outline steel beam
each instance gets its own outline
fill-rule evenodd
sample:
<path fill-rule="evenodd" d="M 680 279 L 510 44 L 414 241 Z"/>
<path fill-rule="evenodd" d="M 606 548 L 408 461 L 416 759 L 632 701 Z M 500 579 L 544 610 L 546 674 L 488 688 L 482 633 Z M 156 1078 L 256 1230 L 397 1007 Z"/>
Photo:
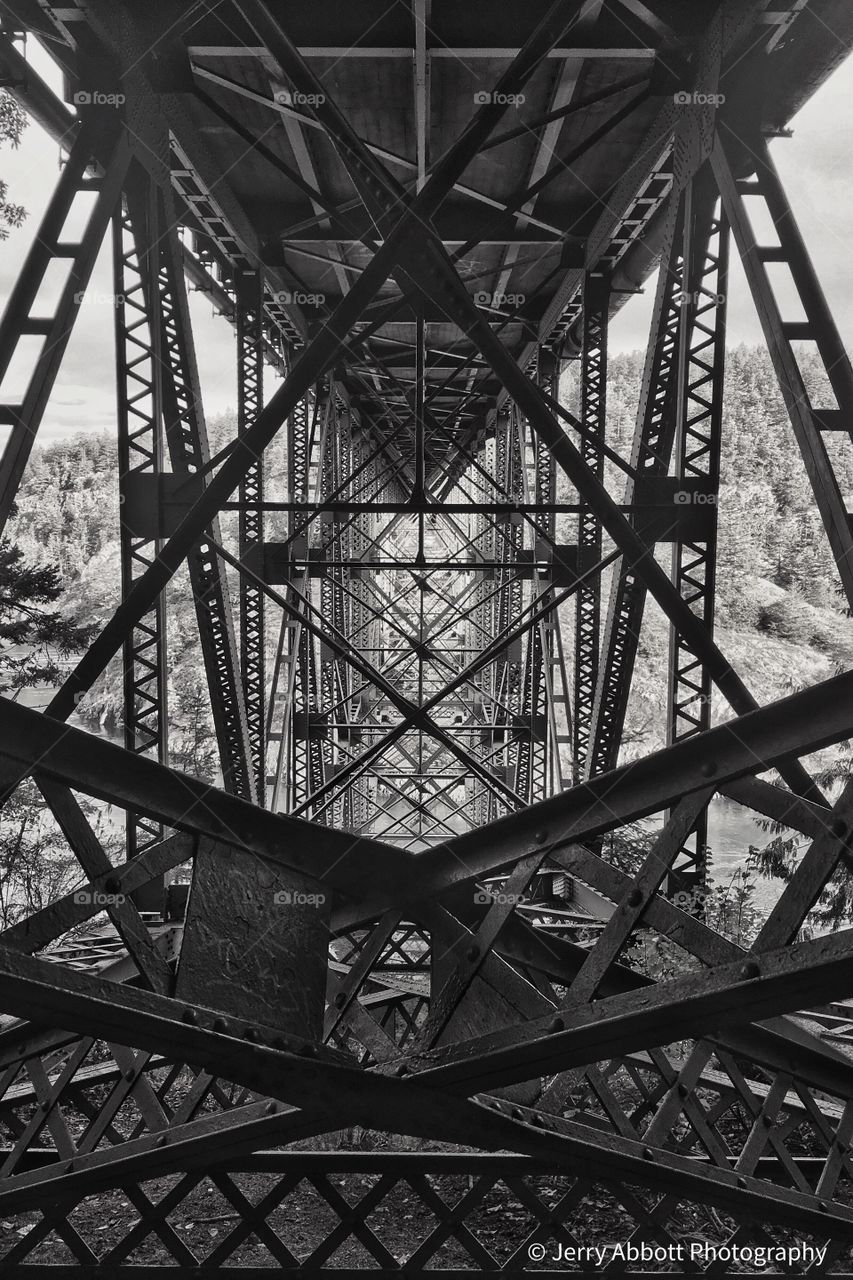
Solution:
<path fill-rule="evenodd" d="M 586 433 L 582 439 L 581 452 L 585 464 L 601 483 L 604 475 L 604 457 L 602 448 L 605 438 L 607 398 L 607 336 L 610 300 L 608 279 L 587 273 L 584 290 L 583 311 L 583 341 L 580 372 L 581 386 L 581 420 Z M 600 580 L 596 579 L 580 588 L 576 601 L 574 664 L 573 729 L 573 770 L 575 782 L 584 775 L 590 744 L 594 698 L 599 667 L 601 588 Z M 594 560 L 601 559 L 602 529 L 595 512 L 584 502 L 578 518 L 578 547 L 589 552 Z"/>
<path fill-rule="evenodd" d="M 246 709 L 247 731 L 253 767 L 257 778 L 256 795 L 261 803 L 265 795 L 265 628 L 263 595 L 250 580 L 240 578 L 240 645 L 243 694 Z M 257 415 L 263 403 L 263 371 L 264 357 L 262 315 L 262 281 L 258 272 L 240 274 L 237 280 L 236 317 L 238 391 L 238 433 L 244 433 Z M 264 459 L 262 454 L 245 474 L 239 490 L 239 554 L 241 561 L 251 558 L 264 543 Z"/>

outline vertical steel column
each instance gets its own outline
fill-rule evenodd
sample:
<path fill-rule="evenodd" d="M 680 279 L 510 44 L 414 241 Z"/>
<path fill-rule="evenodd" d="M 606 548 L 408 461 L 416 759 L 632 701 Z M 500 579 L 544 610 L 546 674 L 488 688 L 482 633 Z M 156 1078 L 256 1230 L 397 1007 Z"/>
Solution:
<path fill-rule="evenodd" d="M 363 575 L 350 573 L 349 636 L 355 648 L 378 666 L 380 635 L 379 617 Z M 375 462 L 368 462 L 371 452 L 371 445 L 358 416 L 347 402 L 345 410 L 349 425 L 353 479 L 347 490 L 347 495 L 353 502 L 377 500 L 377 468 Z M 352 695 L 352 670 L 348 668 L 349 692 L 345 713 L 347 742 L 351 748 L 370 745 L 369 729 L 365 743 L 364 720 L 370 718 L 371 695 L 367 690 Z M 376 776 L 370 772 L 351 784 L 351 827 L 357 831 L 367 830 L 375 807 Z M 362 558 L 370 548 L 375 517 L 367 512 L 357 514 L 351 522 L 350 543 L 354 561 Z"/>
<path fill-rule="evenodd" d="M 508 519 L 499 556 L 508 566 L 502 572 L 504 583 L 501 602 L 500 630 L 509 630 L 521 615 L 524 603 L 524 588 L 519 572 L 519 564 L 523 554 L 526 525 L 520 512 L 513 512 Z M 506 706 L 505 718 L 507 723 L 506 742 L 513 747 L 504 752 L 506 774 L 503 780 L 513 787 L 518 755 L 516 732 L 523 707 L 523 646 L 520 637 L 506 651 L 502 696 Z M 507 448 L 505 488 L 517 505 L 524 502 L 524 465 L 521 414 L 514 405 L 507 422 Z"/>
<path fill-rule="evenodd" d="M 531 628 L 526 639 L 521 701 L 518 729 L 520 737 L 517 752 L 515 790 L 528 804 L 550 795 L 551 755 L 554 747 L 550 739 L 552 683 L 556 616 L 552 613 Z M 526 460 L 522 478 L 524 504 L 539 507 L 554 502 L 556 476 L 550 452 L 522 418 L 522 446 Z M 548 553 L 554 541 L 556 520 L 555 513 L 538 510 L 532 515 L 533 559 L 538 560 Z M 549 394 L 556 394 L 556 366 L 552 353 L 540 349 L 534 364 L 528 371 Z M 548 603 L 552 595 L 548 588 L 549 576 L 536 570 L 531 576 L 530 605 L 536 597 L 540 606 Z"/>
<path fill-rule="evenodd" d="M 126 205 L 113 219 L 113 239 L 117 374 L 117 409 L 121 580 L 122 596 L 126 596 L 136 576 L 154 561 L 162 544 L 159 538 L 134 534 L 128 523 L 128 492 L 136 475 L 161 476 L 163 467 L 160 331 L 149 310 L 151 298 L 156 298 L 158 202 L 151 186 L 131 214 Z M 162 763 L 168 763 L 166 606 L 164 592 L 153 609 L 128 634 L 123 649 L 124 744 L 138 755 L 153 755 Z M 128 858 L 138 855 L 163 838 L 163 824 L 129 811 L 126 820 Z M 136 893 L 137 906 L 154 911 L 162 908 L 162 883 L 154 880 Z"/>
<path fill-rule="evenodd" d="M 496 573 L 493 569 L 476 567 L 477 558 L 495 561 L 497 551 L 494 519 L 479 513 L 472 517 L 475 533 L 472 550 L 475 583 L 474 605 L 466 632 L 466 658 L 471 662 L 478 651 L 486 647 L 497 631 L 495 583 Z M 472 753 L 485 743 L 489 752 L 494 745 L 493 722 L 494 714 L 489 695 L 494 692 L 494 665 L 480 671 L 473 681 L 480 692 L 474 694 L 472 719 L 479 722 L 479 730 L 472 735 L 471 746 Z M 465 782 L 475 826 L 493 820 L 496 815 L 495 797 L 472 772 Z M 493 437 L 486 442 L 483 452 L 483 479 L 498 476 L 499 445 L 498 440 L 505 418 L 495 417 Z M 498 495 L 497 485 L 485 485 L 483 492 L 483 502 L 494 501 Z"/>
<path fill-rule="evenodd" d="M 336 563 L 336 567 L 322 574 L 320 581 L 321 616 L 329 622 L 337 635 L 347 638 L 351 635 L 350 562 L 352 558 L 352 524 L 345 514 L 331 512 L 321 516 L 319 523 L 321 537 L 320 556 Z M 321 710 L 327 724 L 326 775 L 331 777 L 348 760 L 348 746 L 343 746 L 341 730 L 345 719 L 345 706 L 351 686 L 351 668 L 340 656 L 320 642 L 320 678 Z M 328 500 L 341 489 L 351 472 L 352 463 L 350 419 L 334 383 L 329 382 L 329 428 L 326 433 L 322 467 L 322 500 Z M 352 824 L 352 789 L 350 785 L 321 812 L 320 819 L 335 827 L 349 829 Z"/>
<path fill-rule="evenodd" d="M 533 691 L 533 729 L 531 749 L 531 803 L 564 788 L 564 779 L 562 751 L 570 752 L 573 740 L 571 707 L 565 666 L 560 611 L 554 608 L 537 626 L 530 636 L 528 651 Z M 553 504 L 556 499 L 556 470 L 551 452 L 540 438 L 531 431 L 530 442 L 533 452 L 533 481 L 530 496 L 538 508 Z M 550 396 L 557 398 L 559 389 L 559 361 L 551 351 L 540 348 L 536 372 L 539 384 Z M 539 510 L 534 517 L 538 545 L 533 554 L 538 559 L 541 539 L 541 552 L 547 555 L 556 539 L 556 513 Z M 542 604 L 549 604 L 554 595 L 552 591 L 542 595 Z"/>
<path fill-rule="evenodd" d="M 486 668 L 487 688 L 494 700 L 486 710 L 489 728 L 485 735 L 489 770 L 511 785 L 510 768 L 518 752 L 510 749 L 514 730 L 513 719 L 521 710 L 522 680 L 522 643 L 518 638 Z M 488 542 L 490 559 L 501 566 L 495 570 L 496 589 L 491 609 L 486 643 L 510 628 L 521 613 L 523 599 L 518 567 L 523 541 L 522 517 L 519 513 L 491 516 Z M 523 497 L 523 472 L 518 409 L 509 402 L 498 414 L 496 423 L 495 454 L 496 498 L 506 501 L 507 494 L 520 503 Z M 494 817 L 500 816 L 502 810 L 493 795 L 491 802 Z"/>
<path fill-rule="evenodd" d="M 544 797 L 545 755 L 547 749 L 546 734 L 542 734 L 542 725 L 547 722 L 544 716 L 545 686 L 544 680 L 545 648 L 542 624 L 533 627 L 526 638 L 521 685 L 520 707 L 517 728 L 516 770 L 514 783 L 516 792 L 528 803 Z M 536 439 L 526 421 L 522 421 L 523 479 L 525 504 L 535 503 L 540 481 L 540 457 Z M 548 531 L 549 517 L 538 512 L 534 517 L 535 527 L 533 555 L 537 559 L 538 534 Z M 538 571 L 532 574 L 531 595 L 542 594 L 541 580 Z"/>
<path fill-rule="evenodd" d="M 585 432 L 580 447 L 584 461 L 600 481 L 604 477 L 604 458 L 601 446 L 605 439 L 606 417 L 607 341 L 609 296 L 609 281 L 603 277 L 587 273 L 584 286 L 583 343 L 581 359 L 581 419 Z M 573 725 L 574 736 L 573 767 L 576 782 L 580 779 L 588 758 L 599 662 L 601 610 L 601 581 L 598 575 L 580 587 L 576 594 Z M 582 562 L 600 559 L 602 544 L 601 524 L 594 512 L 583 502 L 578 521 L 578 552 Z"/>
<path fill-rule="evenodd" d="M 267 805 L 271 810 L 288 812 L 294 807 L 295 749 L 294 727 L 296 666 L 299 641 L 299 628 L 296 621 L 284 614 L 281 618 L 266 719 L 266 743 L 270 757 L 267 772 Z M 287 453 L 287 482 L 286 495 L 289 502 L 305 502 L 308 491 L 310 412 L 308 401 L 304 399 L 288 418 L 286 425 Z M 288 536 L 292 537 L 300 517 L 297 512 L 291 512 L 287 519 Z"/>
<path fill-rule="evenodd" d="M 244 574 L 240 576 L 240 644 L 242 677 L 250 750 L 258 782 L 258 800 L 263 804 L 265 791 L 265 669 L 264 598 L 262 590 Z M 242 435 L 257 416 L 263 404 L 263 357 L 262 282 L 259 272 L 240 272 L 236 278 L 236 313 L 238 400 L 238 433 Z M 264 517 L 261 505 L 264 495 L 264 460 L 262 454 L 247 471 L 240 485 L 239 540 L 239 559 L 256 565 L 262 552 L 264 536 Z"/>
<path fill-rule="evenodd" d="M 623 501 L 627 505 L 637 502 L 643 483 L 668 473 L 674 440 L 676 371 L 684 267 L 682 256 L 684 198 L 672 196 L 654 304 L 630 462 L 635 475 L 626 484 Z M 646 589 L 634 566 L 623 557 L 614 570 L 602 642 L 588 757 L 584 765 L 584 777 L 596 776 L 617 764 L 645 604 Z"/>
<path fill-rule="evenodd" d="M 681 514 L 688 515 L 698 534 L 690 537 L 679 534 L 673 544 L 672 576 L 683 598 L 713 632 L 717 535 L 717 497 L 719 488 L 729 250 L 729 227 L 722 212 L 714 218 L 706 237 L 701 202 L 694 203 L 694 184 L 685 191 L 683 260 L 696 265 L 685 277 L 686 289 L 682 291 L 677 387 L 675 475 L 686 487 L 675 495 Z M 667 707 L 667 745 L 711 727 L 711 677 L 704 664 L 674 628 L 670 635 L 670 650 Z M 707 813 L 705 809 L 674 861 L 670 886 L 675 892 L 702 893 L 707 879 Z M 694 238 L 700 237 L 707 246 L 698 258 Z"/>
<path fill-rule="evenodd" d="M 292 808 L 297 809 L 324 784 L 326 771 L 324 741 L 328 730 L 320 718 L 321 700 L 320 675 L 322 660 L 318 663 L 314 636 L 307 628 L 297 625 L 292 630 L 292 697 L 293 703 L 291 741 Z M 292 458 L 294 491 L 302 495 L 295 500 L 307 502 L 311 493 L 318 502 L 324 490 L 326 441 L 330 406 L 327 391 L 318 387 L 316 400 L 305 400 L 289 421 L 289 440 L 293 445 Z M 300 583 L 303 594 L 310 599 L 312 594 L 311 575 L 306 571 Z M 311 536 L 310 529 L 305 533 L 305 555 L 307 561 Z M 301 519 L 295 514 L 293 524 Z"/>
<path fill-rule="evenodd" d="M 257 800 L 256 774 L 252 764 L 236 636 L 228 584 L 223 565 L 210 543 L 221 543 L 218 517 L 187 558 L 225 788 L 252 800 Z M 160 193 L 165 231 L 159 242 L 159 275 L 157 284 L 162 332 L 164 421 L 166 440 L 173 471 L 186 477 L 181 491 L 191 501 L 206 481 L 205 469 L 210 457 L 183 266 L 183 258 L 170 193 Z"/>

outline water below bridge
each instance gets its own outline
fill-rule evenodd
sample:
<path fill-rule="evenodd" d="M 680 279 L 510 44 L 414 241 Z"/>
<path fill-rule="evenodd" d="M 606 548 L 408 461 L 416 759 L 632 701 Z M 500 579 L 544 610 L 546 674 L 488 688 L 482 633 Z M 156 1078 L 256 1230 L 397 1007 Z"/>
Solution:
<path fill-rule="evenodd" d="M 745 866 L 750 846 L 764 847 L 773 837 L 757 823 L 751 811 L 724 797 L 718 796 L 710 803 L 708 819 L 708 842 L 711 853 L 711 879 L 713 883 L 724 887 L 730 883 L 734 875 Z M 757 877 L 754 901 L 763 912 L 769 910 L 778 898 L 783 886 L 782 881 Z"/>

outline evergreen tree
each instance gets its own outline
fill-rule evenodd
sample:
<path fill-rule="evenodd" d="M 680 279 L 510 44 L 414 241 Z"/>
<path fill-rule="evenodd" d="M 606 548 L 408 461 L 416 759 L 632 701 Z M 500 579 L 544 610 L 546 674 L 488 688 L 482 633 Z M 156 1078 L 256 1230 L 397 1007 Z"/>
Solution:
<path fill-rule="evenodd" d="M 94 629 L 68 620 L 58 611 L 46 607 L 57 602 L 62 594 L 62 583 L 57 567 L 52 565 L 31 566 L 26 563 L 19 548 L 5 540 L 0 543 L 0 692 L 17 696 L 22 689 L 39 684 L 54 684 L 60 681 L 63 671 L 62 660 L 86 646 Z"/>
<path fill-rule="evenodd" d="M 62 595 L 62 582 L 56 565 L 27 565 L 19 548 L 5 541 L 0 542 L 0 692 L 17 698 L 24 689 L 40 684 L 58 684 L 62 676 L 62 659 L 80 650 L 90 639 L 91 629 L 66 620 L 53 606 Z M 84 878 L 69 846 L 47 810 L 35 784 L 28 778 L 15 789 L 4 807 L 0 824 L 0 926 L 5 928 L 51 902 Z M 90 816 L 96 812 L 93 803 L 86 801 L 83 809 Z"/>
<path fill-rule="evenodd" d="M 206 684 L 198 672 L 184 670 L 174 679 L 172 702 L 170 708 L 170 730 L 169 761 L 172 766 L 203 782 L 213 784 L 217 781 L 219 770 L 218 746 L 211 719 L 209 700 Z"/>

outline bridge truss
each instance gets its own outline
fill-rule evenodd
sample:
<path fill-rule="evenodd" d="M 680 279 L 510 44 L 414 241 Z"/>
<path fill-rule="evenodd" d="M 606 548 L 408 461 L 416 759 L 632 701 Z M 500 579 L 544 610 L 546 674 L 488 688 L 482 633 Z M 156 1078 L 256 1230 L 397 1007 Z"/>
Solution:
<path fill-rule="evenodd" d="M 729 260 L 739 255 L 848 604 L 853 604 L 851 517 L 834 471 L 835 445 L 853 425 L 853 371 L 767 145 L 853 45 L 853 17 L 842 0 L 530 0 L 525 6 L 431 3 L 281 6 L 250 0 L 190 8 L 125 0 L 2 0 L 2 83 L 61 145 L 65 164 L 0 323 L 0 375 L 33 352 L 22 389 L 1 393 L 0 521 L 11 516 L 85 288 L 103 244 L 113 252 L 122 600 L 42 714 L 3 699 L 0 775 L 5 800 L 30 777 L 80 865 L 81 887 L 0 934 L 0 1215 L 8 1231 L 3 1275 L 265 1274 L 362 1267 L 379 1273 L 520 1274 L 596 1231 L 664 1246 L 710 1229 L 721 1246 L 812 1242 L 841 1273 L 853 1236 L 853 1062 L 804 1011 L 853 995 L 853 933 L 801 938 L 815 900 L 853 858 L 853 784 L 831 801 L 803 761 L 853 734 L 853 673 L 760 707 L 713 635 Z M 704 923 L 708 803 L 721 794 L 803 836 L 808 847 L 751 949 L 744 950 Z M 218 787 L 169 767 L 167 588 L 186 565 L 219 757 Z M 621 457 L 606 431 L 609 321 L 659 264 L 632 452 Z M 200 289 L 234 328 L 239 416 L 234 439 L 212 455 L 202 402 L 188 289 Z M 620 755 L 647 596 L 669 623 L 665 748 L 628 764 Z M 124 747 L 76 727 L 88 693 L 112 662 L 124 673 Z M 86 815 L 85 796 L 126 814 L 126 856 L 111 860 Z M 652 980 L 629 961 L 641 936 L 670 949 L 676 975 Z M 820 355 L 832 403 L 812 403 L 799 364 L 803 342 Z M 629 866 L 617 855 L 625 833 L 658 816 L 650 848 Z M 26 57 L 38 44 L 64 74 L 64 102 Z M 773 282 L 781 270 L 799 303 L 796 320 Z M 68 229 L 81 198 L 91 210 L 79 235 Z M 340 1140 L 353 1129 L 373 1136 L 359 1151 Z M 729 712 L 712 724 L 712 691 Z"/>

